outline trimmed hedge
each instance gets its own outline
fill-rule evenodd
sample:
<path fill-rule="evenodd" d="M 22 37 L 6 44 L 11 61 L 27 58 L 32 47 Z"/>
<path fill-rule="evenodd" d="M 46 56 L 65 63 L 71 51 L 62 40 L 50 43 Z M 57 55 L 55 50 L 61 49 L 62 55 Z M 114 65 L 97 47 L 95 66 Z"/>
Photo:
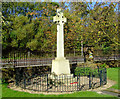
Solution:
<path fill-rule="evenodd" d="M 93 76 L 98 77 L 99 73 L 100 69 L 101 70 L 104 68 L 99 68 L 99 70 L 98 72 L 98 68 L 94 69 L 93 69 L 89 67 L 76 67 L 75 71 L 75 75 L 79 75 L 80 74 L 82 76 L 88 76 L 89 74 L 93 74 Z"/>

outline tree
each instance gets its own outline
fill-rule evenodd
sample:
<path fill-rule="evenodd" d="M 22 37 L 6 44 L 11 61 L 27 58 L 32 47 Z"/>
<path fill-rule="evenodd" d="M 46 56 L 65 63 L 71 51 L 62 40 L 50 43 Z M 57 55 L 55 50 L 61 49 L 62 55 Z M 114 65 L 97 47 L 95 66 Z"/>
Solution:
<path fill-rule="evenodd" d="M 95 9 L 91 10 L 90 17 L 88 18 L 89 22 L 88 24 L 89 28 L 88 26 L 89 30 L 88 28 L 89 38 L 89 43 L 93 43 L 92 44 L 97 46 L 95 47 L 99 47 L 101 49 L 102 47 L 102 49 L 106 47 L 107 49 L 107 47 L 111 47 L 112 49 L 112 46 L 110 45 L 114 45 L 113 49 L 114 48 L 118 41 L 118 38 L 116 34 L 117 34 L 117 27 L 118 29 L 117 22 L 118 22 L 116 12 L 114 10 L 116 6 L 117 3 L 113 4 L 113 3 L 108 4 L 108 5 L 107 7 L 105 3 L 96 3 L 94 8 Z M 116 37 L 116 41 L 115 39 Z"/>
<path fill-rule="evenodd" d="M 2 43 L 3 41 L 3 49 L 6 50 L 10 48 L 14 48 L 19 49 L 19 48 L 24 49 L 28 49 L 34 51 L 51 51 L 51 49 L 55 50 L 56 48 L 56 35 L 57 33 L 56 28 L 56 24 L 51 20 L 53 20 L 53 16 L 55 16 L 57 7 L 60 7 L 64 9 L 64 14 L 67 19 L 67 24 L 66 22 L 64 26 L 65 44 L 65 49 L 72 50 L 75 48 L 76 50 L 80 51 L 80 47 L 85 44 L 96 45 L 94 46 L 98 49 L 105 49 L 114 48 L 119 45 L 118 34 L 117 29 L 118 31 L 118 18 L 117 20 L 118 13 L 115 11 L 117 3 L 101 3 L 96 2 L 95 4 L 91 3 L 82 2 L 76 3 L 74 2 L 68 3 L 69 8 L 65 5 L 67 4 L 62 2 L 60 3 L 56 3 L 52 2 L 42 3 L 43 2 L 36 3 L 14 2 L 7 3 L 9 2 L 4 2 L 3 5 L 3 12 L 2 10 L 3 16 L 3 21 L 2 26 L 3 33 L 2 31 L 3 38 Z M 82 44 L 81 40 L 84 43 Z M 10 24 L 5 24 L 8 23 Z"/>
<path fill-rule="evenodd" d="M 48 31 L 45 29 L 51 27 L 53 25 L 50 25 L 50 24 L 52 17 L 51 15 L 55 15 L 56 9 L 56 7 L 60 6 L 57 4 L 59 3 L 30 3 L 18 2 L 20 3 L 14 2 L 15 3 L 8 2 L 10 3 L 6 2 L 8 3 L 3 3 L 3 16 L 5 17 L 5 21 L 10 23 L 9 26 L 5 25 L 5 27 L 3 24 L 3 49 L 10 48 L 8 47 L 18 48 L 22 48 L 27 49 L 27 48 L 31 50 L 36 50 L 38 48 L 39 50 L 45 47 L 42 46 L 42 45 L 46 46 L 47 42 L 47 41 L 46 37 L 49 35 L 48 34 L 44 34 L 51 31 L 49 28 Z M 31 48 L 31 46 L 34 46 L 34 48 Z M 44 43 L 45 43 L 46 41 L 46 44 L 41 44 Z M 40 15 L 39 13 L 40 11 Z M 43 36 L 47 36 L 45 37 Z M 51 46 L 53 46 L 52 44 Z M 34 42 L 36 43 L 33 43 Z M 7 46 L 8 45 L 10 46 Z"/>

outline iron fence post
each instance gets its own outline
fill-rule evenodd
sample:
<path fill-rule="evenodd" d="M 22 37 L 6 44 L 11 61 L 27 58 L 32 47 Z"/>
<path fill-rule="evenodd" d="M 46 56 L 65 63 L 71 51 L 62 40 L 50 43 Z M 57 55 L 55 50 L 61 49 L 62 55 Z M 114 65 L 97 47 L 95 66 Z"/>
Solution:
<path fill-rule="evenodd" d="M 79 90 L 80 88 L 80 72 L 79 74 Z"/>
<path fill-rule="evenodd" d="M 105 84 L 107 84 L 107 72 L 106 67 L 104 73 L 105 71 Z"/>
<path fill-rule="evenodd" d="M 24 72 L 24 89 L 26 89 L 26 77 Z"/>
<path fill-rule="evenodd" d="M 93 71 L 92 74 L 91 86 L 93 89 Z"/>
<path fill-rule="evenodd" d="M 48 90 L 48 73 L 47 75 L 47 92 Z"/>
<path fill-rule="evenodd" d="M 78 72 L 77 74 L 77 92 L 78 90 Z"/>
<path fill-rule="evenodd" d="M 91 72 L 89 72 L 89 88 L 90 90 L 92 86 L 91 83 Z"/>
<path fill-rule="evenodd" d="M 102 75 L 101 73 L 102 77 L 102 86 L 104 83 L 104 69 L 102 69 Z"/>
<path fill-rule="evenodd" d="M 100 86 L 102 86 L 102 69 L 100 72 Z"/>

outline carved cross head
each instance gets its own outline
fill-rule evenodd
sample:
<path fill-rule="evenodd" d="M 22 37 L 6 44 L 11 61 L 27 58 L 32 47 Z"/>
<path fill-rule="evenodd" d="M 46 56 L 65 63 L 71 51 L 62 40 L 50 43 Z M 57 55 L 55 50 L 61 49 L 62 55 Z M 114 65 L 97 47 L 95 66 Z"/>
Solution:
<path fill-rule="evenodd" d="M 53 22 L 56 22 L 58 24 L 63 24 L 68 21 L 66 19 L 63 15 L 63 13 L 61 9 L 57 9 L 57 15 L 53 17 Z"/>

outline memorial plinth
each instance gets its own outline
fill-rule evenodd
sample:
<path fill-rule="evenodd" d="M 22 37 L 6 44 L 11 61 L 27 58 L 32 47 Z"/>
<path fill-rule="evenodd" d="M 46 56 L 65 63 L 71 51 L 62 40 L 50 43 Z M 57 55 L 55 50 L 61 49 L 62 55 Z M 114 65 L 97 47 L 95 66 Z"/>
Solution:
<path fill-rule="evenodd" d="M 63 27 L 65 22 L 67 22 L 67 20 L 63 15 L 63 11 L 62 13 L 61 9 L 57 9 L 57 15 L 53 17 L 53 22 L 56 22 L 57 26 L 57 56 L 54 61 L 53 59 L 52 62 L 52 71 L 51 72 L 56 74 L 57 75 L 65 74 L 66 75 L 70 75 L 70 69 L 69 60 L 67 60 L 64 56 L 64 28 Z"/>
<path fill-rule="evenodd" d="M 70 69 L 69 60 L 68 60 L 64 58 L 55 58 L 55 60 L 52 60 L 52 72 L 53 72 L 58 75 L 63 74 L 70 74 Z"/>

